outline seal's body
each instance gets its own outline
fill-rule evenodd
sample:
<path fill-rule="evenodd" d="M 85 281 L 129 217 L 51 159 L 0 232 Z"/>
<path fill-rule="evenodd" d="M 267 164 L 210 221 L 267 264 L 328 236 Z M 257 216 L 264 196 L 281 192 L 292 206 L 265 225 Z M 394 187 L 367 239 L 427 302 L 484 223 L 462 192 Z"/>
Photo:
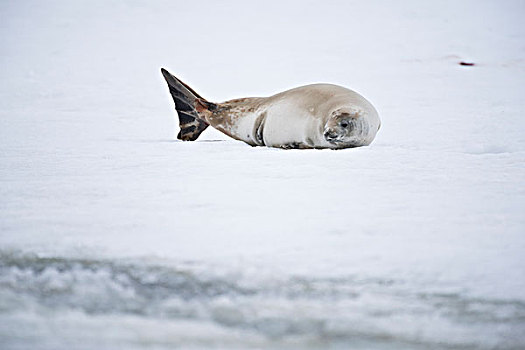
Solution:
<path fill-rule="evenodd" d="M 314 84 L 296 88 L 265 98 L 244 98 L 218 103 L 211 103 L 201 97 L 185 84 L 163 69 L 161 69 L 174 99 L 179 118 L 181 130 L 177 137 L 182 140 L 193 141 L 210 125 L 232 138 L 243 141 L 253 146 L 264 146 L 284 148 L 326 148 L 337 149 L 369 145 L 373 140 L 380 126 L 380 122 L 377 111 L 365 98 L 353 91 L 336 85 L 326 84 Z"/>

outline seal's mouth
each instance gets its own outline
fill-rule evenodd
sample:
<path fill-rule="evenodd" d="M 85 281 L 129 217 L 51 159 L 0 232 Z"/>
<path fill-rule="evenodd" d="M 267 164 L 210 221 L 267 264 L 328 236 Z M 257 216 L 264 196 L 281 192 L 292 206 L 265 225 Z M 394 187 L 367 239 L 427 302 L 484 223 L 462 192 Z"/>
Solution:
<path fill-rule="evenodd" d="M 343 140 L 339 138 L 326 138 L 325 136 L 326 141 L 328 141 L 330 143 L 334 144 L 338 144 L 343 143 Z"/>
<path fill-rule="evenodd" d="M 323 137 L 324 135 L 325 140 L 331 143 L 334 143 L 341 142 L 341 136 L 334 131 L 330 129 L 326 129 L 324 132 Z"/>
<path fill-rule="evenodd" d="M 324 139 L 329 143 L 337 147 L 343 147 L 347 148 L 358 147 L 363 145 L 362 141 L 355 137 L 348 137 L 348 135 L 343 134 L 339 134 L 333 130 L 327 129 L 323 134 Z"/>

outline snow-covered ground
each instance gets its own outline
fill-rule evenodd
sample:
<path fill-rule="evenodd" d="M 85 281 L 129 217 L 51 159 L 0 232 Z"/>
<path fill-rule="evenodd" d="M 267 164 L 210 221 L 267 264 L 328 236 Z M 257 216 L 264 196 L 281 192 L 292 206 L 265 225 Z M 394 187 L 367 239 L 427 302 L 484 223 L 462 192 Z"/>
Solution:
<path fill-rule="evenodd" d="M 524 1 L 277 1 L 273 2 L 81 1 L 1 1 L 0 10 L 0 348 L 4 349 L 162 349 L 185 348 L 359 349 L 521 349 L 525 347 L 525 37 Z M 212 102 L 247 96 L 265 96 L 307 83 L 329 82 L 355 89 L 376 105 L 383 126 L 371 147 L 334 151 L 253 148 L 208 129 L 197 142 L 177 142 L 174 105 L 159 70 L 164 66 Z M 476 66 L 459 66 L 460 61 L 474 62 Z"/>

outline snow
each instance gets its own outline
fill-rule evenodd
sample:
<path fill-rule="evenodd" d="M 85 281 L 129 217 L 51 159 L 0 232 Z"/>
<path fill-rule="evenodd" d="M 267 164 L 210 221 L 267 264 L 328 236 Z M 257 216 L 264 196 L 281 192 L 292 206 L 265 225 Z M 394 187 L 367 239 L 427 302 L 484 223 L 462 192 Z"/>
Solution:
<path fill-rule="evenodd" d="M 525 139 L 523 113 L 525 109 L 525 27 L 522 20 L 523 1 L 418 1 L 238 2 L 108 1 L 76 2 L 60 1 L 7 1 L 0 3 L 0 182 L 0 344 L 3 349 L 92 349 L 251 348 L 286 349 L 322 348 L 385 349 L 514 349 L 524 347 L 525 320 Z M 197 142 L 177 142 L 174 106 L 159 69 L 164 66 L 211 102 L 250 96 L 266 96 L 303 84 L 326 82 L 346 86 L 365 96 L 378 110 L 383 124 L 372 146 L 341 151 L 252 148 L 208 128 Z M 460 61 L 475 62 L 475 66 L 460 66 Z"/>

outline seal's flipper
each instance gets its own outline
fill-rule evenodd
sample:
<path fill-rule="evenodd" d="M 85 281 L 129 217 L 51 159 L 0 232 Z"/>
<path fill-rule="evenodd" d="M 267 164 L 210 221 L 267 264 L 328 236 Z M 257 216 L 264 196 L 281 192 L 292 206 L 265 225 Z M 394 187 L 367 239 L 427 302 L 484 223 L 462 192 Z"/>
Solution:
<path fill-rule="evenodd" d="M 178 139 L 186 141 L 195 141 L 199 136 L 209 125 L 199 113 L 212 108 L 216 106 L 212 103 L 208 102 L 187 85 L 172 75 L 166 70 L 161 67 L 161 71 L 169 87 L 169 89 L 175 103 L 176 110 L 179 117 L 179 124 L 180 130 L 177 136 Z"/>

